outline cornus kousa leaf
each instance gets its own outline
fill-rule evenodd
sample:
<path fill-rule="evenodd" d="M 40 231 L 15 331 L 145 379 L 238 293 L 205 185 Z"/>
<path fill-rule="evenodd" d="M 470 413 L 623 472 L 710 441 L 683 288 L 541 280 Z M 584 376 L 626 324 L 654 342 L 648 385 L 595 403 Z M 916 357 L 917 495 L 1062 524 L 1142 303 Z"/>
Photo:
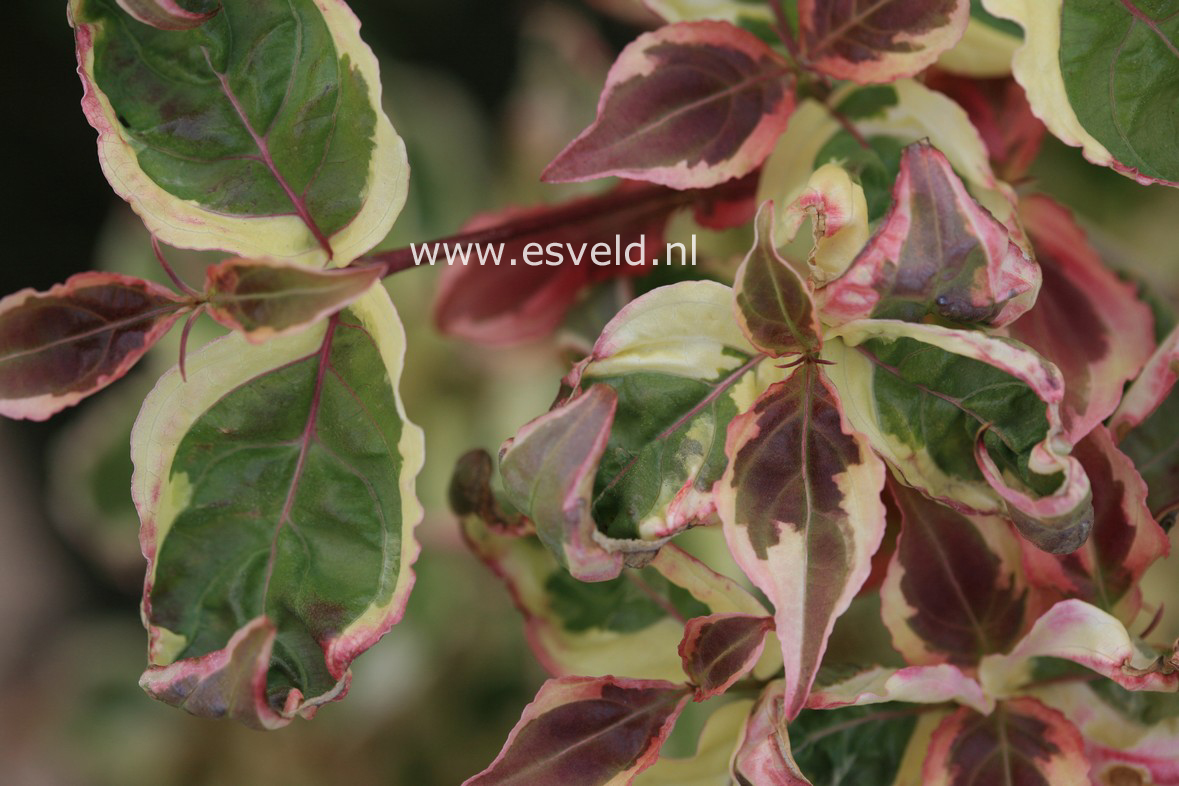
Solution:
<path fill-rule="evenodd" d="M 1176 765 L 1175 750 L 1179 749 L 1179 719 L 1172 712 L 1161 717 L 1152 713 L 1142 717 L 1109 702 L 1109 691 L 1098 692 L 1093 688 L 1100 683 L 1073 683 L 1044 685 L 1034 691 L 1034 697 L 1066 716 L 1079 730 L 1084 740 L 1086 757 L 1090 764 L 1090 775 L 1095 784 L 1164 784 L 1175 781 Z M 1159 697 L 1173 704 L 1175 697 L 1155 694 L 1122 694 L 1126 697 L 1135 699 Z"/>
<path fill-rule="evenodd" d="M 422 462 L 422 432 L 406 419 L 397 391 L 405 339 L 387 293 L 375 288 L 325 325 L 254 347 L 235 334 L 212 344 L 189 359 L 187 384 L 170 371 L 146 400 L 132 436 L 133 496 L 141 518 L 141 548 L 149 560 L 142 610 L 149 633 L 149 667 L 140 682 L 150 695 L 199 715 L 218 717 L 228 714 L 249 725 L 267 729 L 285 725 L 297 713 L 309 718 L 320 704 L 343 697 L 350 682 L 349 664 L 399 621 L 413 580 L 411 566 L 419 550 L 411 532 L 422 515 L 413 484 Z"/>
<path fill-rule="evenodd" d="M 733 780 L 740 786 L 811 786 L 810 782 L 800 771 L 791 754 L 790 738 L 787 731 L 787 717 L 784 705 L 783 681 L 775 681 L 766 686 L 749 716 L 731 763 Z"/>
<path fill-rule="evenodd" d="M 797 0 L 801 56 L 808 65 L 823 74 L 860 83 L 887 83 L 922 71 L 959 40 L 966 29 L 970 14 L 970 0 L 838 0 L 832 2 L 821 0 Z"/>
<path fill-rule="evenodd" d="M 1019 26 L 1009 21 L 998 19 L 985 11 L 980 0 L 970 0 L 970 19 L 965 32 L 957 44 L 939 57 L 935 67 L 952 73 L 976 79 L 984 79 L 1010 76 L 1012 56 L 1022 42 L 1022 31 Z"/>
<path fill-rule="evenodd" d="M 743 335 L 733 315 L 733 290 L 715 282 L 695 281 L 659 288 L 630 303 L 606 326 L 590 354 L 567 378 L 568 387 L 606 386 L 616 394 L 618 405 L 593 485 L 593 517 L 599 531 L 610 538 L 609 548 L 648 551 L 689 526 L 715 522 L 713 487 L 725 469 L 724 439 L 729 422 L 782 372 L 768 364 Z"/>
<path fill-rule="evenodd" d="M 333 314 L 357 299 L 381 277 L 381 267 L 364 267 L 329 270 L 316 270 L 301 266 L 265 260 L 229 259 L 207 269 L 206 294 L 209 315 L 228 328 L 241 331 L 250 342 L 259 343 L 289 332 L 300 330 Z"/>
<path fill-rule="evenodd" d="M 981 786 L 1000 783 L 1034 786 L 1054 786 L 1058 784 L 1084 784 L 1089 782 L 1089 764 L 1084 754 L 1083 741 L 1076 727 L 1060 713 L 1031 698 L 1018 698 L 1000 703 L 994 713 L 985 716 L 964 707 L 945 719 L 934 732 L 923 771 L 923 783 L 929 786 Z"/>
<path fill-rule="evenodd" d="M 819 167 L 810 177 L 802 194 L 789 204 L 779 224 L 786 227 L 785 238 L 792 239 L 806 219 L 810 218 L 814 246 L 808 258 L 810 279 L 820 287 L 843 274 L 867 241 L 869 217 L 864 189 L 860 184 L 853 181 L 847 170 L 837 164 L 827 163 Z"/>
<path fill-rule="evenodd" d="M 925 666 L 913 666 L 897 669 L 878 667 L 866 670 L 833 684 L 817 686 L 808 699 L 807 709 L 824 710 L 847 706 L 859 706 L 897 701 L 929 704 L 955 701 L 988 714 L 993 708 L 993 700 L 983 695 L 981 686 L 957 667 L 945 663 Z"/>
<path fill-rule="evenodd" d="M 1068 553 L 1082 545 L 1092 524 L 1089 480 L 1064 439 L 1059 410 L 1065 389 L 1057 368 L 1021 345 L 969 331 L 887 320 L 860 320 L 839 328 L 839 337 L 825 342 L 823 357 L 835 364 L 827 370 L 846 401 L 850 422 L 894 468 L 906 484 L 965 512 L 1005 512 L 1034 545 L 1054 553 Z"/>
<path fill-rule="evenodd" d="M 623 566 L 623 554 L 607 551 L 595 538 L 597 531 L 590 509 L 594 478 L 609 436 L 618 400 L 615 390 L 605 385 L 595 385 L 581 395 L 525 425 L 501 450 L 501 472 L 508 499 L 536 524 L 538 536 L 574 577 L 583 581 L 600 581 L 617 577 Z"/>
<path fill-rule="evenodd" d="M 381 88 L 376 60 L 358 35 L 359 23 L 342 1 L 256 4 L 245 0 L 222 0 L 220 11 L 197 29 L 162 30 L 137 22 L 112 0 L 70 0 L 70 19 L 74 26 L 86 117 L 99 133 L 99 160 L 110 183 L 161 240 L 177 247 L 222 249 L 245 257 L 266 257 L 305 262 L 347 262 L 373 247 L 386 235 L 405 200 L 409 172 L 404 146 L 381 110 Z"/>
<path fill-rule="evenodd" d="M 598 678 L 567 677 L 547 681 L 525 710 L 498 757 L 485 771 L 465 781 L 464 786 L 555 784 L 624 784 L 653 763 L 690 694 L 690 689 L 667 682 L 602 677 Z"/>
<path fill-rule="evenodd" d="M 753 669 L 761 655 L 767 633 L 773 629 L 773 619 L 769 617 L 758 617 L 742 614 L 722 614 L 695 618 L 687 621 L 679 648 L 684 670 L 696 687 L 695 700 L 700 701 L 722 694 L 739 679 Z"/>
<path fill-rule="evenodd" d="M 1167 399 L 1179 378 L 1179 328 L 1175 328 L 1161 343 L 1147 361 L 1139 376 L 1128 390 L 1110 421 L 1110 428 L 1116 436 L 1121 437 L 1144 422 Z"/>
<path fill-rule="evenodd" d="M 821 711 L 805 710 L 790 723 L 790 743 L 796 767 L 809 779 L 803 783 L 840 785 L 849 784 L 907 784 L 912 782 L 901 779 L 905 754 L 915 735 L 919 708 L 897 703 L 865 707 L 847 707 Z"/>
<path fill-rule="evenodd" d="M 892 490 L 903 517 L 902 530 L 881 591 L 882 617 L 891 634 L 893 645 L 910 664 L 948 663 L 960 666 L 974 666 L 983 655 L 1008 650 L 1023 632 L 1028 605 L 1028 591 L 1022 573 L 1019 544 L 1004 520 L 994 517 L 968 517 L 907 488 L 892 483 Z"/>
<path fill-rule="evenodd" d="M 684 634 L 685 619 L 713 613 L 765 617 L 765 608 L 742 588 L 671 545 L 663 548 L 645 569 L 624 570 L 616 579 L 589 583 L 573 578 L 535 538 L 502 535 L 493 530 L 495 523 L 472 513 L 462 514 L 463 535 L 474 552 L 506 586 L 516 608 L 524 618 L 526 638 L 539 662 L 554 676 L 611 674 L 624 662 L 629 675 L 637 678 L 683 680 L 683 670 L 676 649 Z M 772 671 L 777 665 L 768 661 L 758 667 Z"/>
<path fill-rule="evenodd" d="M 1155 411 L 1138 426 L 1126 433 L 1117 447 L 1132 459 L 1148 488 L 1148 507 L 1158 521 L 1173 521 L 1179 506 L 1179 392 L 1173 391 L 1162 402 Z"/>
<path fill-rule="evenodd" d="M 784 690 L 787 717 L 793 718 L 804 705 L 836 618 L 843 613 L 871 571 L 871 557 L 878 547 L 885 529 L 885 511 L 880 496 L 885 469 L 866 441 L 845 422 L 838 395 L 814 363 L 803 363 L 787 380 L 770 387 L 750 409 L 732 422 L 725 445 L 730 461 L 716 494 L 727 543 L 744 572 L 771 600 L 785 665 Z"/>
<path fill-rule="evenodd" d="M 168 289 L 147 281 L 117 274 L 92 272 L 79 274 L 41 294 L 29 288 L 0 299 L 0 415 L 41 421 L 103 388 L 126 374 L 189 306 Z"/>
<path fill-rule="evenodd" d="M 789 65 L 758 37 L 723 22 L 701 21 L 673 24 L 645 34 L 626 47 L 610 70 L 598 107 L 597 120 L 550 163 L 542 178 L 550 182 L 579 181 L 614 175 L 650 181 L 681 189 L 708 187 L 751 172 L 762 163 L 785 128 L 794 104 Z"/>
<path fill-rule="evenodd" d="M 694 755 L 687 757 L 661 756 L 655 764 L 638 775 L 632 783 L 636 786 L 728 786 L 732 783 L 729 764 L 734 752 L 735 742 L 743 730 L 751 708 L 755 702 L 751 698 L 728 702 L 715 710 L 709 717 L 700 735 Z"/>
<path fill-rule="evenodd" d="M 966 324 L 1003 325 L 1016 319 L 1033 305 L 1040 283 L 1040 271 L 1011 237 L 1009 231 L 970 195 L 944 155 L 927 143 L 919 142 L 905 148 L 893 193 L 893 205 L 887 217 L 844 275 L 821 291 L 821 308 L 826 320 L 838 324 L 866 317 L 919 321 L 928 315 Z"/>
<path fill-rule="evenodd" d="M 1053 134 L 1066 143 L 1081 148 L 1088 161 L 1110 167 L 1145 184 L 1154 182 L 1175 185 L 1179 180 L 1179 156 L 1173 146 L 1175 126 L 1169 108 L 1179 94 L 1179 19 L 1165 0 L 1121 0 L 1112 3 L 1099 0 L 983 0 L 986 9 L 997 16 L 1017 22 L 1025 31 L 1025 44 L 1015 53 L 1014 75 L 1026 91 L 1033 109 Z"/>
<path fill-rule="evenodd" d="M 1091 536 L 1079 550 L 1067 555 L 1048 555 L 1034 549 L 1025 549 L 1024 562 L 1031 580 L 1059 600 L 1069 597 L 1084 600 L 1130 623 L 1141 607 L 1141 593 L 1137 585 L 1145 571 L 1158 559 L 1170 553 L 1170 544 L 1166 534 L 1153 518 L 1147 505 L 1147 488 L 1130 459 L 1116 448 L 1108 431 L 1099 424 L 1073 451 L 1090 479 L 1093 491 L 1094 521 Z"/>
<path fill-rule="evenodd" d="M 1154 346 L 1153 319 L 1149 308 L 1137 298 L 1133 286 L 1118 279 L 1103 263 L 1067 210 L 1046 197 L 1036 195 L 1021 200 L 1020 214 L 1033 240 L 1044 281 L 1035 307 L 1010 326 L 1009 334 L 1042 354 L 1059 368 L 1065 380 L 1065 392 L 1061 407 L 1061 418 L 1069 442 L 1077 442 L 1113 413 L 1121 399 L 1125 383 L 1138 374 Z"/>
<path fill-rule="evenodd" d="M 773 23 L 773 13 L 762 0 L 643 0 L 643 4 L 649 8 L 669 23 L 692 21 L 707 19 L 727 22 L 735 26 L 748 29 L 767 27 Z"/>
<path fill-rule="evenodd" d="M 761 206 L 756 219 L 754 245 L 738 270 L 734 287 L 737 320 L 746 336 L 753 345 L 772 357 L 816 353 L 821 345 L 821 328 L 810 292 L 801 277 L 778 253 L 774 236 L 774 209 L 772 201 Z"/>
<path fill-rule="evenodd" d="M 1056 604 L 1040 617 L 1030 631 L 1006 654 L 989 655 L 980 663 L 979 678 L 986 694 L 998 697 L 1012 695 L 1033 680 L 1033 658 L 1058 658 L 1071 661 L 1107 677 L 1128 690 L 1175 692 L 1179 689 L 1179 651 L 1157 653 L 1133 639 L 1122 623 L 1107 613 L 1083 601 L 1069 599 Z"/>
<path fill-rule="evenodd" d="M 185 30 L 198 27 L 214 17 L 220 9 L 220 0 L 190 0 L 186 3 L 175 0 L 117 0 L 118 4 L 129 14 L 140 22 L 162 30 Z"/>

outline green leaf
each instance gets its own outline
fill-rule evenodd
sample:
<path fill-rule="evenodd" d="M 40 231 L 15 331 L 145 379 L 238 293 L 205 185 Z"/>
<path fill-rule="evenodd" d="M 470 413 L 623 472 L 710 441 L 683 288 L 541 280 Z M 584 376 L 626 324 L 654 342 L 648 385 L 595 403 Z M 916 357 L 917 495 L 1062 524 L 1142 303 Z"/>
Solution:
<path fill-rule="evenodd" d="M 1069 145 L 1080 147 L 1088 161 L 1112 168 L 1142 183 L 1179 184 L 1179 156 L 1173 143 L 1178 127 L 1172 106 L 1179 97 L 1179 18 L 1167 0 L 983 0 L 986 11 L 1023 27 L 1025 43 L 1015 54 L 1013 70 L 1035 113 L 1054 135 Z"/>
<path fill-rule="evenodd" d="M 845 400 L 852 424 L 897 471 L 906 484 L 961 510 L 983 513 L 1002 512 L 1015 519 L 1023 534 L 1041 548 L 1059 554 L 1077 549 L 1086 538 L 1093 521 L 1088 477 L 1063 438 L 1060 411 L 1064 388 L 1058 369 L 1021 345 L 970 331 L 885 320 L 861 320 L 840 328 L 841 341 L 828 340 L 823 356 L 835 364 L 829 372 Z"/>
<path fill-rule="evenodd" d="M 891 703 L 826 710 L 805 710 L 789 724 L 790 745 L 797 765 L 814 786 L 853 786 L 857 784 L 891 784 L 899 769 L 905 750 L 916 724 L 917 714 L 905 710 L 908 705 Z"/>
<path fill-rule="evenodd" d="M 387 233 L 405 200 L 408 171 L 404 147 L 381 110 L 381 88 L 376 60 L 358 35 L 358 22 L 342 0 L 258 4 L 244 0 L 225 0 L 217 14 L 194 30 L 163 30 L 139 23 L 111 0 L 71 0 L 70 17 L 75 29 L 86 116 L 99 133 L 99 159 L 110 183 L 161 240 L 178 247 L 223 249 L 243 256 L 319 262 L 329 258 L 344 264 L 375 246 Z"/>
<path fill-rule="evenodd" d="M 272 729 L 286 724 L 296 713 L 309 717 L 318 705 L 341 697 L 350 680 L 349 663 L 399 621 L 414 577 L 411 568 L 419 550 L 411 532 L 422 515 L 413 484 L 422 462 L 422 432 L 407 420 L 397 392 L 405 337 L 386 292 L 376 288 L 322 328 L 282 337 L 259 348 L 232 334 L 190 357 L 187 385 L 173 369 L 145 402 L 132 437 L 133 495 L 141 517 L 141 541 L 149 562 L 142 612 L 150 635 L 150 665 L 141 682 L 149 694 L 198 714 L 218 717 L 228 711 L 250 725 Z"/>

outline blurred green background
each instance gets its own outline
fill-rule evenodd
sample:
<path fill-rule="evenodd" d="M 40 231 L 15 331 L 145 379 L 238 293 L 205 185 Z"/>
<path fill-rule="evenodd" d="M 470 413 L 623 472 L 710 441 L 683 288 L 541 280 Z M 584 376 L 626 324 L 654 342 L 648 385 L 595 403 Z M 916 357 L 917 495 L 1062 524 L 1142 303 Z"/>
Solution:
<path fill-rule="evenodd" d="M 432 332 L 428 309 L 435 271 L 417 270 L 387 281 L 410 334 L 405 391 L 407 410 L 427 433 L 427 464 L 419 489 L 427 510 L 416 588 L 404 622 L 356 664 L 352 696 L 278 733 L 262 734 L 228 724 L 199 720 L 150 701 L 136 685 L 145 661 L 145 638 L 137 617 L 142 565 L 129 493 L 128 433 L 139 403 L 160 372 L 174 362 L 177 342 L 171 335 L 131 377 L 46 424 L 0 421 L 0 783 L 18 785 L 168 786 L 172 784 L 456 784 L 489 763 L 544 676 L 527 649 L 506 593 L 463 547 L 443 497 L 453 460 L 472 446 L 494 450 L 523 423 L 548 407 L 563 369 L 554 343 L 492 352 L 443 339 Z M 537 183 L 542 166 L 590 121 L 612 55 L 640 29 L 580 3 L 513 0 L 352 0 L 366 39 L 382 60 L 387 109 L 407 143 L 412 169 L 409 204 L 385 246 L 395 246 L 452 233 L 476 211 L 561 199 L 573 191 Z M 82 269 L 101 268 L 161 279 L 142 226 L 104 182 L 95 155 L 95 135 L 81 114 L 71 34 L 62 1 L 19 0 L 3 55 L 7 204 L 0 295 L 28 286 L 43 289 Z M 1077 153 L 1049 140 L 1035 171 L 1050 191 L 1078 210 L 1098 245 L 1115 266 L 1136 271 L 1170 302 L 1179 302 L 1179 193 L 1139 187 L 1115 174 L 1083 164 Z M 172 252 L 178 267 L 191 282 L 216 255 Z M 203 324 L 193 346 L 215 334 L 212 324 Z"/>

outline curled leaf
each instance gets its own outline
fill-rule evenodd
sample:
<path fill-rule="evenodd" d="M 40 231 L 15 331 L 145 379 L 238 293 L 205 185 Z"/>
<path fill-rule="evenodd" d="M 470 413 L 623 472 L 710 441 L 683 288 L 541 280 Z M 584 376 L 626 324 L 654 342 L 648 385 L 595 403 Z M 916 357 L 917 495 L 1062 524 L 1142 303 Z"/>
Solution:
<path fill-rule="evenodd" d="M 642 35 L 624 49 L 610 71 L 600 99 L 596 121 L 555 158 L 542 175 L 549 182 L 579 181 L 614 175 L 651 181 L 679 189 L 708 187 L 747 174 L 763 162 L 786 125 L 794 105 L 793 89 L 787 80 L 789 65 L 756 36 L 722 21 L 699 21 L 673 24 Z"/>
<path fill-rule="evenodd" d="M 41 294 L 29 288 L 0 299 L 0 415 L 41 421 L 111 384 L 123 376 L 161 338 L 188 306 L 170 290 L 148 281 L 117 274 L 92 272 L 79 274 Z"/>
<path fill-rule="evenodd" d="M 825 710 L 847 706 L 860 706 L 894 701 L 934 704 L 953 701 L 985 713 L 993 709 L 993 700 L 985 696 L 980 685 L 956 666 L 945 664 L 893 668 L 879 667 L 866 670 L 832 684 L 817 687 L 808 698 L 807 709 Z"/>
<path fill-rule="evenodd" d="M 595 475 L 610 434 L 618 398 L 614 390 L 606 385 L 595 385 L 583 394 L 525 425 L 501 449 L 501 472 L 508 497 L 536 526 L 539 538 L 575 577 L 583 581 L 600 581 L 616 577 L 623 567 L 623 554 L 608 551 L 595 539 L 596 527 L 590 511 L 591 495 Z"/>
<path fill-rule="evenodd" d="M 266 260 L 229 259 L 207 269 L 206 296 L 208 300 L 208 312 L 217 322 L 242 333 L 251 343 L 260 343 L 277 336 L 300 330 L 333 314 L 352 303 L 381 278 L 381 267 L 362 267 L 327 270 L 317 270 L 303 266 Z"/>
<path fill-rule="evenodd" d="M 943 154 L 927 143 L 919 142 L 904 148 L 890 212 L 847 271 L 820 292 L 820 306 L 826 320 L 838 324 L 865 317 L 918 321 L 930 315 L 959 323 L 999 326 L 1011 322 L 1031 308 L 1040 286 L 1040 270 L 1012 238 L 1008 229 L 972 197 Z"/>
<path fill-rule="evenodd" d="M 755 224 L 754 245 L 738 269 L 734 286 L 737 319 L 750 343 L 772 357 L 814 353 L 821 347 L 821 328 L 813 300 L 806 284 L 789 263 L 778 254 L 774 236 L 774 208 L 772 202 L 766 202 L 760 207 Z"/>

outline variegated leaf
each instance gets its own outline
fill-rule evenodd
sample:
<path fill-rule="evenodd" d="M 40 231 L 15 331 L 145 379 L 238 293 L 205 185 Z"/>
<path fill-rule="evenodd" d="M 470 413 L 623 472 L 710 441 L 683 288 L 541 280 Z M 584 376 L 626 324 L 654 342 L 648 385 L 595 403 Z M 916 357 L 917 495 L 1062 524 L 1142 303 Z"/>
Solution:
<path fill-rule="evenodd" d="M 1175 125 L 1170 109 L 1179 93 L 1179 18 L 1166 0 L 982 0 L 986 11 L 1023 27 L 1025 43 L 1014 55 L 1014 75 L 1024 88 L 1034 112 L 1061 141 L 1081 149 L 1088 161 L 1112 168 L 1144 184 L 1157 183 L 1176 185 L 1179 180 L 1179 157 L 1173 144 Z"/>
<path fill-rule="evenodd" d="M 805 220 L 810 218 L 814 245 L 808 259 L 810 278 L 817 286 L 823 286 L 844 273 L 868 240 L 869 217 L 864 188 L 852 179 L 848 171 L 838 164 L 826 163 L 817 168 L 808 181 L 802 194 L 788 205 L 779 225 L 787 228 L 784 239 L 792 239 Z"/>
<path fill-rule="evenodd" d="M 913 666 L 897 669 L 882 667 L 871 668 L 831 684 L 817 686 L 808 699 L 807 710 L 826 710 L 848 706 L 859 706 L 896 701 L 913 703 L 934 704 L 953 701 L 988 714 L 993 708 L 993 700 L 985 696 L 978 682 L 953 665 L 943 663 L 934 665 Z"/>
<path fill-rule="evenodd" d="M 593 516 L 599 530 L 610 538 L 612 547 L 651 551 L 664 540 L 689 526 L 716 521 L 712 489 L 725 467 L 724 441 L 727 424 L 772 380 L 781 376 L 746 339 L 733 316 L 733 290 L 715 282 L 695 281 L 659 288 L 628 304 L 604 329 L 588 358 L 566 380 L 571 388 L 605 385 L 616 393 L 618 404 L 607 443 L 594 480 Z"/>
<path fill-rule="evenodd" d="M 74 27 L 86 117 L 98 132 L 99 160 L 109 182 L 161 240 L 176 247 L 225 250 L 244 257 L 346 264 L 383 240 L 405 201 L 409 170 L 404 145 L 383 113 L 377 60 L 358 35 L 359 22 L 342 0 L 258 4 L 245 0 L 221 0 L 219 12 L 195 29 L 164 30 L 139 23 L 113 0 L 70 0 L 69 15 Z M 171 0 L 121 0 L 138 8 L 179 5 Z"/>
<path fill-rule="evenodd" d="M 209 314 L 218 322 L 242 333 L 250 342 L 259 343 L 280 335 L 300 330 L 337 312 L 357 299 L 381 277 L 381 267 L 362 267 L 328 270 L 316 270 L 303 266 L 265 260 L 230 259 L 208 268 L 206 290 Z"/>
<path fill-rule="evenodd" d="M 864 438 L 852 430 L 844 417 L 838 395 L 814 363 L 804 363 L 785 381 L 770 387 L 749 411 L 735 419 L 729 430 L 725 451 L 731 461 L 717 490 L 718 506 L 728 545 L 747 576 L 770 598 L 785 663 L 786 716 L 791 719 L 803 708 L 836 618 L 843 613 L 871 571 L 871 557 L 879 546 L 885 527 L 885 512 L 880 497 L 885 469 Z"/>
<path fill-rule="evenodd" d="M 881 592 L 883 618 L 891 633 L 894 647 L 912 664 L 948 663 L 965 667 L 975 666 L 984 655 L 1006 651 L 1021 635 L 1028 610 L 1028 592 L 1021 565 L 1019 542 L 1004 520 L 994 517 L 968 517 L 913 490 L 892 483 L 892 490 L 903 517 L 902 531 Z"/>
<path fill-rule="evenodd" d="M 579 181 L 614 175 L 660 183 L 675 188 L 704 188 L 747 174 L 761 164 L 784 129 L 795 104 L 788 63 L 758 38 L 725 22 L 698 21 L 673 24 L 645 34 L 625 48 L 610 71 L 599 102 L 597 120 L 550 163 L 542 177 L 549 182 Z"/>
<path fill-rule="evenodd" d="M 1127 432 L 1143 423 L 1167 399 L 1179 378 L 1179 326 L 1164 339 L 1142 368 L 1141 373 L 1126 393 L 1109 423 L 1111 430 L 1117 438 L 1123 437 Z"/>
<path fill-rule="evenodd" d="M 835 364 L 828 370 L 846 402 L 852 425 L 871 440 L 872 445 L 896 470 L 904 482 L 941 501 L 968 512 L 1006 512 L 1018 525 L 1022 534 L 1039 547 L 1057 554 L 1073 551 L 1086 540 L 1092 521 L 1089 481 L 1078 461 L 1069 455 L 1058 411 L 1065 389 L 1057 368 L 1023 346 L 976 332 L 887 320 L 860 320 L 838 329 L 842 340 L 827 340 L 822 356 Z"/>
<path fill-rule="evenodd" d="M 198 27 L 214 17 L 220 9 L 220 0 L 188 0 L 184 2 L 177 0 L 116 0 L 121 7 L 140 22 L 162 30 L 186 30 Z"/>
<path fill-rule="evenodd" d="M 1040 272 L 1036 265 L 1012 239 L 1010 232 L 970 195 L 944 155 L 927 143 L 919 142 L 905 148 L 893 192 L 892 209 L 845 274 L 821 291 L 820 307 L 825 320 L 837 324 L 868 317 L 919 321 L 929 315 L 964 324 L 1004 325 L 1016 319 L 1033 305 L 1040 285 Z"/>
<path fill-rule="evenodd" d="M 1126 382 L 1135 377 L 1148 359 L 1154 345 L 1153 320 L 1149 308 L 1137 298 L 1134 287 L 1118 279 L 1103 263 L 1068 210 L 1049 198 L 1037 195 L 1021 200 L 1019 213 L 1031 235 L 1044 280 L 1035 308 L 1009 326 L 1010 335 L 1035 349 L 1059 368 L 1066 384 L 1060 415 L 1067 439 L 1074 444 L 1117 409 Z"/>
<path fill-rule="evenodd" d="M 102 389 L 123 376 L 160 339 L 188 306 L 170 290 L 148 281 L 111 273 L 90 272 L 78 274 L 42 293 L 28 288 L 0 299 L 0 416 L 43 420 Z"/>
<path fill-rule="evenodd" d="M 1064 715 L 1031 698 L 1018 698 L 1002 702 L 992 714 L 985 716 L 967 708 L 960 709 L 944 720 L 934 732 L 923 771 L 925 786 L 988 786 L 1001 783 L 1017 786 L 1058 786 L 1088 783 L 1089 764 L 1084 754 L 1082 739 L 1077 729 Z"/>
<path fill-rule="evenodd" d="M 1118 450 L 1105 427 L 1099 425 L 1075 447 L 1073 452 L 1089 477 L 1093 489 L 1094 523 L 1090 537 L 1080 549 L 1068 555 L 1049 555 L 1036 549 L 1024 548 L 1024 563 L 1031 581 L 1039 585 L 1055 599 L 1076 598 L 1096 606 L 1130 623 L 1141 608 L 1141 593 L 1137 585 L 1146 571 L 1156 560 L 1170 553 L 1170 543 L 1164 531 L 1152 517 L 1147 504 L 1147 488 L 1130 459 Z"/>
<path fill-rule="evenodd" d="M 773 618 L 729 613 L 689 619 L 685 625 L 684 636 L 678 648 L 685 672 L 696 686 L 695 701 L 702 701 L 722 694 L 739 679 L 753 669 L 761 656 L 767 633 L 773 629 Z"/>
<path fill-rule="evenodd" d="M 700 735 L 694 754 L 688 757 L 675 757 L 661 756 L 656 763 L 636 777 L 633 782 L 634 786 L 732 786 L 729 764 L 739 737 L 754 703 L 753 699 L 740 699 L 728 703 L 716 709 L 709 717 Z"/>
<path fill-rule="evenodd" d="M 811 786 L 811 782 L 803 775 L 792 757 L 787 722 L 782 681 L 776 681 L 767 685 L 751 711 L 731 763 L 733 780 L 740 786 Z"/>
<path fill-rule="evenodd" d="M 760 207 L 755 223 L 754 245 L 738 269 L 734 286 L 737 320 L 750 343 L 771 357 L 815 353 L 821 346 L 821 329 L 816 308 L 807 285 L 789 263 L 778 254 L 774 234 L 774 207 L 772 202 L 766 202 Z"/>
<path fill-rule="evenodd" d="M 801 56 L 808 65 L 823 74 L 860 83 L 885 83 L 920 72 L 956 43 L 965 31 L 970 15 L 970 0 L 797 0 Z"/>
<path fill-rule="evenodd" d="M 690 690 L 668 682 L 602 677 L 598 678 L 568 677 L 546 681 L 511 733 L 499 755 L 487 769 L 464 782 L 464 786 L 531 786 L 538 784 L 625 784 L 653 763 L 690 694 Z"/>
<path fill-rule="evenodd" d="M 1113 680 L 1126 689 L 1172 692 L 1179 691 L 1179 651 L 1159 653 L 1147 650 L 1130 636 L 1124 625 L 1111 615 L 1081 600 L 1065 600 L 1050 608 L 1009 653 L 986 656 L 980 664 L 979 676 L 985 692 L 994 697 L 1010 696 L 1032 680 L 1033 659 L 1049 657 L 1072 661 Z"/>
<path fill-rule="evenodd" d="M 150 666 L 140 682 L 152 696 L 214 718 L 228 713 L 250 725 L 269 729 L 284 725 L 297 713 L 309 718 L 320 704 L 343 697 L 350 682 L 349 664 L 400 620 L 414 577 L 411 568 L 419 550 L 412 532 L 423 511 L 413 492 L 422 461 L 422 432 L 407 420 L 397 391 L 405 338 L 387 293 L 375 288 L 324 326 L 255 346 L 232 334 L 190 357 L 186 384 L 175 369 L 166 374 L 145 402 L 132 436 L 133 496 L 141 518 L 141 546 L 149 561 L 142 608 L 150 639 Z"/>
<path fill-rule="evenodd" d="M 602 581 L 616 577 L 623 567 L 623 555 L 618 552 L 608 552 L 595 537 L 598 532 L 591 514 L 591 494 L 595 476 L 609 437 L 617 403 L 617 393 L 607 385 L 594 385 L 583 394 L 526 424 L 501 449 L 501 472 L 508 499 L 535 523 L 538 536 L 574 577 L 583 581 Z"/>

